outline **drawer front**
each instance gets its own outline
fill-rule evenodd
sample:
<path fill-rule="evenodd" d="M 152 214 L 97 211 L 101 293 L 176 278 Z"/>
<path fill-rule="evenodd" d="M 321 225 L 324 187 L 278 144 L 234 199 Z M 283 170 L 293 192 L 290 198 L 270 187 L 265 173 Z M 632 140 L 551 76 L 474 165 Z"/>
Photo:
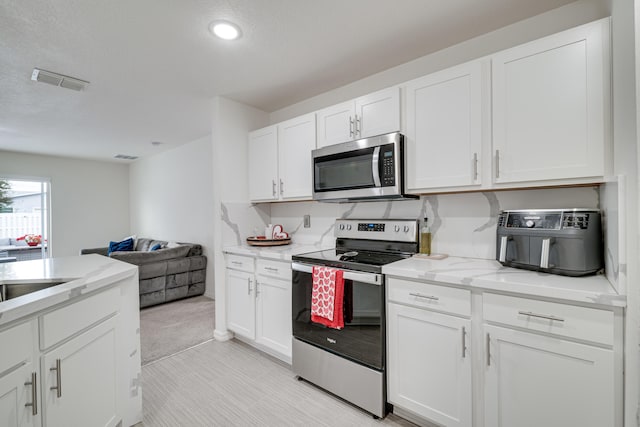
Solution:
<path fill-rule="evenodd" d="M 258 259 L 256 266 L 256 273 L 260 275 L 272 277 L 290 281 L 292 276 L 291 264 L 287 262 L 274 261 L 270 260 Z"/>
<path fill-rule="evenodd" d="M 471 315 L 471 292 L 467 290 L 434 284 L 426 282 L 418 282 L 394 278 L 387 278 L 387 293 L 389 301 L 403 304 L 407 304 L 415 306 L 468 317 Z"/>
<path fill-rule="evenodd" d="M 33 340 L 37 334 L 37 322 L 32 320 L 10 328 L 4 331 L 0 332 L 0 344 L 2 349 L 0 352 L 0 374 L 24 362 L 30 361 L 33 357 L 34 345 L 37 342 Z"/>
<path fill-rule="evenodd" d="M 486 293 L 483 296 L 483 315 L 485 320 L 492 322 L 543 332 L 609 345 L 613 345 L 614 337 L 614 315 L 613 311 L 590 308 L 517 297 Z"/>
<path fill-rule="evenodd" d="M 252 257 L 243 256 L 231 254 L 227 254 L 226 263 L 227 268 L 253 273 L 254 271 L 254 258 Z"/>
<path fill-rule="evenodd" d="M 46 349 L 59 342 L 118 312 L 120 299 L 120 291 L 119 287 L 114 287 L 47 314 L 40 317 L 40 341 L 41 349 Z"/>

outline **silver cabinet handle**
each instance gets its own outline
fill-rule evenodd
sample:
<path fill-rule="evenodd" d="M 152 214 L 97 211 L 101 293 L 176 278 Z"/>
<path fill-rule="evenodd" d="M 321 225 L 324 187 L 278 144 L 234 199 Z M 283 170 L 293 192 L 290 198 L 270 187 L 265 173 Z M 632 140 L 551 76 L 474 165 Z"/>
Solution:
<path fill-rule="evenodd" d="M 490 335 L 488 332 L 486 335 L 486 350 L 487 366 L 490 366 L 491 364 L 490 360 L 491 356 L 490 347 Z"/>
<path fill-rule="evenodd" d="M 414 296 L 414 297 L 427 299 L 435 301 L 439 301 L 439 297 L 434 296 L 430 296 L 417 293 L 409 293 L 410 296 Z"/>
<path fill-rule="evenodd" d="M 361 120 L 357 114 L 356 113 L 355 120 L 355 132 L 357 136 L 361 136 Z"/>
<path fill-rule="evenodd" d="M 283 186 L 284 184 L 282 179 L 279 180 L 280 186 L 280 195 L 283 195 Z"/>
<path fill-rule="evenodd" d="M 260 292 L 259 289 L 259 282 L 256 278 L 255 285 L 256 285 L 255 288 L 255 297 L 257 298 Z"/>
<path fill-rule="evenodd" d="M 542 241 L 541 255 L 540 262 L 540 267 L 545 269 L 549 268 L 549 256 L 551 239 L 549 238 L 544 238 Z"/>
<path fill-rule="evenodd" d="M 496 175 L 495 176 L 496 178 L 500 178 L 500 161 L 499 150 L 496 150 L 495 155 L 495 171 Z"/>
<path fill-rule="evenodd" d="M 236 261 L 231 261 L 232 264 L 237 265 L 242 265 L 242 262 Z"/>
<path fill-rule="evenodd" d="M 466 358 L 466 331 L 465 327 L 462 327 L 462 358 Z"/>
<path fill-rule="evenodd" d="M 473 176 L 474 176 L 473 180 L 476 181 L 477 181 L 478 177 L 478 154 L 476 153 L 474 153 L 473 160 Z"/>
<path fill-rule="evenodd" d="M 507 250 L 508 238 L 510 236 L 501 236 L 500 243 L 499 255 L 499 259 L 497 259 L 501 262 L 505 262 L 506 260 L 506 254 Z"/>
<path fill-rule="evenodd" d="M 352 117 L 350 115 L 349 119 L 350 125 L 350 137 L 354 137 L 355 134 L 354 129 L 354 121 Z"/>
<path fill-rule="evenodd" d="M 251 278 L 248 278 L 247 281 L 248 291 L 248 295 L 252 294 L 251 293 Z"/>
<path fill-rule="evenodd" d="M 31 392 L 32 397 L 32 401 L 31 403 L 27 403 L 26 402 L 25 407 L 32 407 L 32 415 L 35 416 L 37 415 L 37 374 L 36 372 L 32 372 L 31 377 L 31 381 L 29 382 L 25 382 L 24 384 L 25 386 L 29 385 L 32 387 Z"/>
<path fill-rule="evenodd" d="M 56 359 L 56 366 L 52 368 L 50 368 L 50 371 L 56 371 L 56 377 L 57 385 L 55 386 L 50 387 L 50 390 L 56 390 L 57 392 L 56 394 L 58 399 L 62 397 L 61 380 L 61 359 Z"/>
<path fill-rule="evenodd" d="M 562 318 L 557 317 L 552 315 L 546 315 L 523 311 L 518 311 L 518 314 L 530 317 L 533 317 L 545 319 L 553 321 L 563 322 L 566 321 Z"/>
<path fill-rule="evenodd" d="M 272 195 L 275 196 L 276 196 L 276 184 L 275 180 L 272 180 Z"/>
<path fill-rule="evenodd" d="M 279 270 L 278 268 L 268 267 L 264 267 L 265 270 L 274 272 L 278 272 Z"/>

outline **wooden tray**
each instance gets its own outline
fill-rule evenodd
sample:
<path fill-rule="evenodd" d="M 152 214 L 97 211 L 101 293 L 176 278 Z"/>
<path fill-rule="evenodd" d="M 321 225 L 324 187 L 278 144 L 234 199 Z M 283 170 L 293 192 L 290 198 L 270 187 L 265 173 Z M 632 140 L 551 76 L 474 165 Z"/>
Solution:
<path fill-rule="evenodd" d="M 281 239 L 268 239 L 263 236 L 251 236 L 246 239 L 247 243 L 252 246 L 274 246 L 287 245 L 291 243 L 291 238 Z"/>

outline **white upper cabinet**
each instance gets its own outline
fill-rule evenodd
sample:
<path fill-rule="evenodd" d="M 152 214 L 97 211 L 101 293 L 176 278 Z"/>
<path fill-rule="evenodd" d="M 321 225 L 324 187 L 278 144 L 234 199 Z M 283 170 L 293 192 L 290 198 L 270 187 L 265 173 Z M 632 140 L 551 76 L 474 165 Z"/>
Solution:
<path fill-rule="evenodd" d="M 315 114 L 312 113 L 278 124 L 278 153 L 279 177 L 278 188 L 281 199 L 312 199 L 312 166 L 311 153 L 315 146 L 316 127 Z"/>
<path fill-rule="evenodd" d="M 248 153 L 249 189 L 249 193 L 251 201 L 270 201 L 278 199 L 278 143 L 277 126 L 274 125 L 249 133 Z"/>
<path fill-rule="evenodd" d="M 488 73 L 483 73 L 484 67 L 488 67 L 487 61 L 473 61 L 411 81 L 406 84 L 406 150 L 407 190 L 411 191 L 464 186 L 476 186 L 481 184 L 481 169 L 483 133 L 482 125 L 483 113 L 483 85 L 488 86 Z"/>
<path fill-rule="evenodd" d="M 603 177 L 607 172 L 609 133 L 609 29 L 609 19 L 606 18 L 501 52 L 492 56 L 493 109 L 493 136 L 494 182 L 503 183 L 597 177 Z"/>
<path fill-rule="evenodd" d="M 386 89 L 343 103 L 316 112 L 317 128 L 317 148 L 358 139 L 393 132 L 400 130 L 400 100 L 398 87 Z"/>
<path fill-rule="evenodd" d="M 308 200 L 312 199 L 312 175 L 311 152 L 315 147 L 316 125 L 315 114 L 311 113 L 249 133 L 249 195 L 251 201 Z"/>

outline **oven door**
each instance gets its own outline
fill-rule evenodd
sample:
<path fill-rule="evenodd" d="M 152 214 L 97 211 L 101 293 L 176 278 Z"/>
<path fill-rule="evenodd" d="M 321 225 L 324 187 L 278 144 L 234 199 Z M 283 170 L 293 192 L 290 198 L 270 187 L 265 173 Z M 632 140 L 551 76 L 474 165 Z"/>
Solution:
<path fill-rule="evenodd" d="M 313 151 L 313 199 L 318 200 L 355 199 L 360 198 L 399 196 L 402 192 L 401 167 L 401 150 L 402 134 L 395 133 L 324 147 Z"/>
<path fill-rule="evenodd" d="M 338 330 L 311 322 L 312 265 L 292 262 L 292 325 L 294 338 L 378 370 L 384 370 L 385 338 L 384 289 L 383 278 L 381 274 L 344 270 L 344 329 Z"/>

